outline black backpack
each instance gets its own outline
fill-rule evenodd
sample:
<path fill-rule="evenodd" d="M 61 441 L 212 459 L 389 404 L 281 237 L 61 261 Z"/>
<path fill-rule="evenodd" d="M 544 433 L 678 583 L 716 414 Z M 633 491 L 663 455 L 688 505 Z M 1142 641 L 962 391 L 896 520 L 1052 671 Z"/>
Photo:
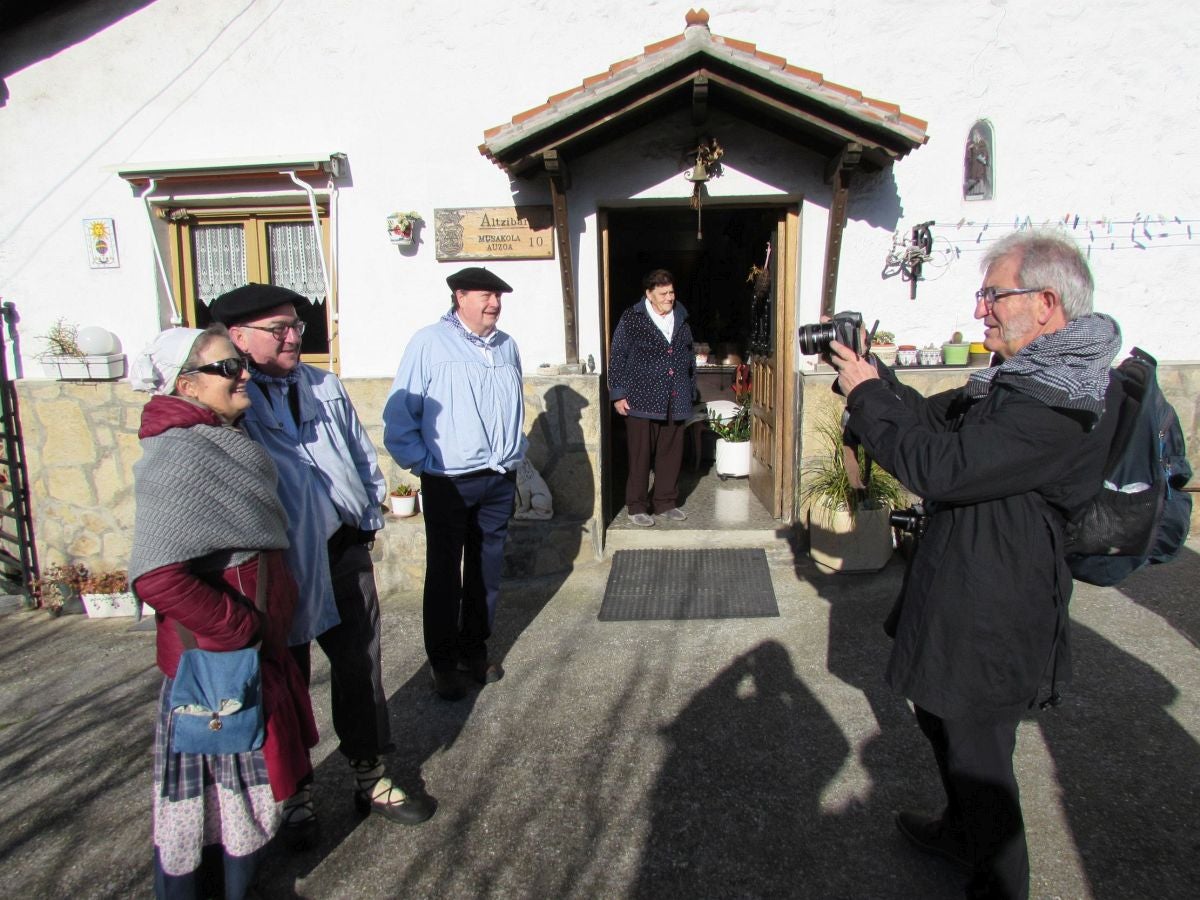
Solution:
<path fill-rule="evenodd" d="M 1137 347 L 1111 374 L 1121 390 L 1116 427 L 1104 470 L 1104 485 L 1093 499 L 1068 517 L 1066 558 L 1074 578 L 1096 585 L 1111 586 L 1145 565 L 1167 562 L 1176 557 L 1189 532 L 1192 497 L 1183 490 L 1193 472 L 1186 456 L 1185 442 L 1175 410 L 1164 397 L 1157 382 L 1157 360 Z"/>

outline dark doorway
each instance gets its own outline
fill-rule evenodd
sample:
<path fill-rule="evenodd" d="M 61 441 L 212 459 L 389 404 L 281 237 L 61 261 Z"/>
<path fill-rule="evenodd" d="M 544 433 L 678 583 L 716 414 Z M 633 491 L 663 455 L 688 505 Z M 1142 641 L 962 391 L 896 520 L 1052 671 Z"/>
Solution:
<path fill-rule="evenodd" d="M 762 323 L 771 311 L 755 308 L 752 271 L 767 262 L 767 246 L 776 236 L 780 211 L 778 206 L 703 207 L 699 224 L 703 237 L 698 239 L 697 212 L 685 206 L 607 210 L 607 347 L 623 311 L 642 299 L 641 279 L 654 268 L 667 268 L 675 277 L 676 300 L 686 309 L 696 345 L 707 345 L 710 364 L 696 370 L 700 400 L 733 399 L 732 385 L 735 366 L 760 350 L 765 336 Z M 628 469 L 623 418 L 609 409 L 608 514 L 610 525 L 623 517 L 625 483 Z M 681 504 L 692 494 L 713 489 L 704 482 L 718 478 L 711 468 L 712 434 L 699 428 L 688 437 L 680 483 Z M 687 525 L 694 528 L 727 527 L 702 514 L 690 516 Z M 701 503 L 695 507 L 698 512 L 709 504 Z M 732 480 L 723 488 L 735 488 Z"/>

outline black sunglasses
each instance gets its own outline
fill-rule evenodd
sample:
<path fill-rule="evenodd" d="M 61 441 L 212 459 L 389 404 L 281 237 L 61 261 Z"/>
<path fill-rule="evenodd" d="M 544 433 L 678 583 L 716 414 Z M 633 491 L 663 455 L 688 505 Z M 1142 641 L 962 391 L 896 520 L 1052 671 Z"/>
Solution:
<path fill-rule="evenodd" d="M 233 357 L 209 363 L 180 373 L 184 375 L 202 373 L 217 375 L 230 379 L 237 379 L 247 367 L 247 361 L 241 357 Z"/>

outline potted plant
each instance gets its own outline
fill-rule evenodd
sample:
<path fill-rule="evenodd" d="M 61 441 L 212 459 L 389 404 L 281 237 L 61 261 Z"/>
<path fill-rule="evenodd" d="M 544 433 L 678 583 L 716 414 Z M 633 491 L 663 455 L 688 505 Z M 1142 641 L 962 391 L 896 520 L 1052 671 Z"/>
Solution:
<path fill-rule="evenodd" d="M 123 569 L 110 572 L 90 575 L 84 579 L 81 585 L 81 598 L 88 617 L 101 618 L 137 615 L 138 600 L 129 588 L 127 574 Z"/>
<path fill-rule="evenodd" d="M 81 590 L 83 584 L 90 574 L 86 566 L 76 563 L 69 564 L 55 564 L 48 567 L 32 582 L 33 592 L 39 606 L 52 616 L 56 617 L 65 613 L 82 613 Z"/>
<path fill-rule="evenodd" d="M 389 505 L 393 514 L 400 517 L 410 517 L 415 514 L 416 496 L 411 486 L 406 483 L 401 483 L 389 493 Z"/>
<path fill-rule="evenodd" d="M 751 382 L 750 367 L 746 364 L 739 364 L 736 369 L 732 389 L 735 401 L 716 400 L 707 403 L 708 427 L 716 435 L 714 468 L 721 480 L 731 477 L 744 477 L 750 474 L 751 446 Z"/>
<path fill-rule="evenodd" d="M 873 572 L 885 566 L 893 550 L 890 514 L 892 509 L 905 504 L 906 493 L 896 478 L 876 464 L 869 463 L 862 448 L 852 449 L 845 446 L 840 418 L 831 416 L 820 422 L 817 429 L 818 441 L 817 453 L 802 469 L 801 502 L 809 507 L 810 556 L 823 572 Z"/>
<path fill-rule="evenodd" d="M 895 365 L 897 357 L 897 348 L 895 344 L 895 334 L 889 331 L 877 330 L 873 336 L 870 352 L 881 362 L 890 367 Z"/>
<path fill-rule="evenodd" d="M 100 380 L 120 378 L 124 373 L 124 356 L 120 351 L 119 341 L 107 330 L 94 326 L 79 327 L 60 317 L 39 339 L 45 342 L 47 348 L 37 355 L 45 375 L 62 380 Z"/>
<path fill-rule="evenodd" d="M 392 242 L 401 245 L 407 245 L 413 243 L 413 233 L 416 223 L 423 221 L 419 212 L 413 211 L 402 212 L 398 211 L 387 216 L 387 227 Z"/>
<path fill-rule="evenodd" d="M 964 366 L 968 363 L 970 343 L 964 341 L 961 332 L 955 331 L 949 342 L 943 343 L 942 352 L 943 363 L 948 366 Z"/>

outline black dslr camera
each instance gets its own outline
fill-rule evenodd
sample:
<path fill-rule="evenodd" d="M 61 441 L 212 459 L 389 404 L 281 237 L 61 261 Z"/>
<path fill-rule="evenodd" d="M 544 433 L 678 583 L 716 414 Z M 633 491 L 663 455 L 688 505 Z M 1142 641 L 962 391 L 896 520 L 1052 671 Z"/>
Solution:
<path fill-rule="evenodd" d="M 835 314 L 829 322 L 804 325 L 799 328 L 799 342 L 802 353 L 806 355 L 829 354 L 831 341 L 836 340 L 851 349 L 860 356 L 865 355 L 870 346 L 869 338 L 864 338 L 862 331 L 863 318 L 859 312 L 846 311 Z"/>
<path fill-rule="evenodd" d="M 889 524 L 900 531 L 911 534 L 918 540 L 922 537 L 925 531 L 928 519 L 920 507 L 915 506 L 905 509 L 895 510 L 890 513 Z"/>

